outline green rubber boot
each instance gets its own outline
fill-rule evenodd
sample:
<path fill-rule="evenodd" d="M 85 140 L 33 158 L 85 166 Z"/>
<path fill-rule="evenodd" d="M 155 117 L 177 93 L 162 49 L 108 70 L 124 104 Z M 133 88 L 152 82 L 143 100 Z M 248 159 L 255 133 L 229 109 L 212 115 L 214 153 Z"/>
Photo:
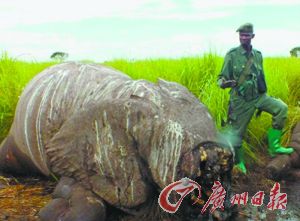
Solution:
<path fill-rule="evenodd" d="M 268 137 L 268 150 L 269 154 L 273 157 L 277 154 L 290 154 L 294 152 L 294 149 L 290 147 L 286 147 L 288 148 L 281 146 L 281 144 L 280 143 L 282 134 L 282 130 L 274 129 L 275 128 L 270 128 L 267 135 Z"/>
<path fill-rule="evenodd" d="M 244 156 L 244 152 L 242 147 L 238 148 L 235 149 L 236 153 L 235 167 L 244 174 L 248 173 L 247 172 L 246 166 L 245 165 Z"/>

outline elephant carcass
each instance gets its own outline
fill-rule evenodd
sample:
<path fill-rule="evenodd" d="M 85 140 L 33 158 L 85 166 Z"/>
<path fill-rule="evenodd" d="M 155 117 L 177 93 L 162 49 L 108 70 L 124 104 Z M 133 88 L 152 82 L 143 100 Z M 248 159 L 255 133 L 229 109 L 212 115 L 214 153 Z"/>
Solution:
<path fill-rule="evenodd" d="M 288 146 L 293 148 L 295 150 L 292 154 L 288 155 L 279 155 L 275 157 L 277 158 L 272 159 L 267 166 L 266 175 L 270 178 L 280 180 L 278 179 L 294 180 L 298 180 L 300 177 L 300 126 L 300 122 L 297 122 L 294 126 L 292 130 L 290 141 L 289 145 Z"/>
<path fill-rule="evenodd" d="M 1 159 L 0 168 L 21 172 L 37 171 L 47 176 L 54 174 L 62 179 L 55 190 L 54 199 L 40 212 L 42 220 L 105 220 L 107 216 L 106 211 L 107 204 L 132 214 L 153 202 L 154 196 L 167 185 L 184 177 L 200 180 L 205 185 L 211 185 L 214 180 L 220 179 L 232 168 L 232 156 L 230 151 L 216 144 L 216 129 L 213 120 L 206 107 L 184 87 L 178 84 L 161 80 L 154 84 L 144 80 L 134 80 L 119 71 L 100 65 L 69 62 L 50 67 L 36 76 L 24 90 L 17 105 L 14 120 L 8 136 L 2 144 L 0 152 Z"/>

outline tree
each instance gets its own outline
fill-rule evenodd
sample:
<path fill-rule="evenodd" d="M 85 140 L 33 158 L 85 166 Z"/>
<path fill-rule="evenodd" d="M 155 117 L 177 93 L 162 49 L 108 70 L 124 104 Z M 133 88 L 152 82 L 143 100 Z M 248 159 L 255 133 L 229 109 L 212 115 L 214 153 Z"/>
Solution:
<path fill-rule="evenodd" d="M 290 52 L 291 56 L 294 57 L 300 57 L 300 47 L 297 47 L 293 48 Z"/>
<path fill-rule="evenodd" d="M 62 52 L 55 52 L 49 57 L 52 59 L 58 62 L 61 62 L 67 59 L 68 57 L 68 53 Z"/>

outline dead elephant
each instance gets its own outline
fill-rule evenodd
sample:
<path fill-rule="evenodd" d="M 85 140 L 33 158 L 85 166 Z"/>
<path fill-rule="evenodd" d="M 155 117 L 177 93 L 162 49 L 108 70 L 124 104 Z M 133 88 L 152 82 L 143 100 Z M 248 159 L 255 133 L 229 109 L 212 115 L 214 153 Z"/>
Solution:
<path fill-rule="evenodd" d="M 142 80 L 133 80 L 123 73 L 103 66 L 70 62 L 50 67 L 35 77 L 24 90 L 17 105 L 15 116 L 9 135 L 2 143 L 0 151 L 2 169 L 19 172 L 34 171 L 49 176 L 53 174 L 61 178 L 53 195 L 53 199 L 40 213 L 41 220 L 69 220 L 76 221 L 111 220 L 109 212 L 111 207 L 128 214 L 135 215 L 151 213 L 150 207 L 156 207 L 159 192 L 167 185 L 184 177 L 199 181 L 203 188 L 211 189 L 213 180 L 224 180 L 232 167 L 232 153 L 216 144 L 216 127 L 206 107 L 184 87 L 178 84 L 160 80 L 155 84 Z M 195 214 L 185 208 L 181 214 L 185 217 L 200 217 L 200 210 L 198 206 Z M 192 202 L 187 202 L 180 207 L 192 207 Z"/>
<path fill-rule="evenodd" d="M 283 179 L 288 180 L 299 180 L 300 176 L 300 122 L 299 120 L 293 127 L 289 145 L 288 146 L 292 147 L 295 151 L 290 155 L 279 155 L 275 158 L 271 160 L 267 166 L 266 174 L 269 178 L 277 180 Z"/>

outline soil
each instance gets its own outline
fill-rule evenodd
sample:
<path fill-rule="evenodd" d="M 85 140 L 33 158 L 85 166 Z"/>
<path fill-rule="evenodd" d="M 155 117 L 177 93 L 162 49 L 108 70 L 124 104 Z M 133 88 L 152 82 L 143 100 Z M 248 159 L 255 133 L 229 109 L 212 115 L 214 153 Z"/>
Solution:
<path fill-rule="evenodd" d="M 246 176 L 236 171 L 233 172 L 233 193 L 236 194 L 236 193 L 240 194 L 244 192 L 248 192 L 248 202 L 245 206 L 243 205 L 238 206 L 238 211 L 236 215 L 232 220 L 243 220 L 248 221 L 253 220 L 257 221 L 264 220 L 269 221 L 288 220 L 293 221 L 300 220 L 300 180 L 287 181 L 283 180 L 276 181 L 272 180 L 266 178 L 265 173 L 264 166 L 253 165 L 251 169 L 250 167 Z M 273 210 L 269 210 L 267 206 L 270 201 L 270 192 L 272 188 L 277 181 L 280 185 L 280 193 L 287 193 L 287 199 L 286 209 L 284 210 L 277 209 Z M 251 197 L 259 191 L 264 191 L 265 195 L 262 206 L 253 206 L 251 203 Z"/>
<path fill-rule="evenodd" d="M 291 182 L 278 181 L 281 185 L 281 190 L 280 192 L 288 194 L 287 210 L 268 210 L 267 205 L 269 201 L 269 195 L 271 189 L 275 183 L 275 181 L 265 178 L 264 173 L 264 168 L 256 165 L 252 168 L 248 168 L 248 172 L 246 176 L 234 170 L 232 178 L 233 190 L 233 194 L 240 194 L 244 192 L 248 192 L 248 201 L 246 205 L 239 205 L 234 216 L 229 220 L 265 220 L 269 221 L 280 220 L 300 220 L 300 184 L 299 180 Z M 43 207 L 51 200 L 51 194 L 56 186 L 56 181 L 46 179 L 42 177 L 14 177 L 3 174 L 0 175 L 0 220 L 23 221 L 33 221 L 38 220 L 37 213 Z M 259 206 L 251 206 L 251 197 L 259 191 L 264 191 L 265 195 L 263 205 Z"/>
<path fill-rule="evenodd" d="M 33 221 L 38 220 L 37 214 L 41 208 L 45 206 L 51 199 L 51 193 L 53 192 L 56 182 L 48 180 L 44 178 L 40 177 L 15 177 L 4 174 L 1 174 L 0 179 L 0 221 Z"/>

